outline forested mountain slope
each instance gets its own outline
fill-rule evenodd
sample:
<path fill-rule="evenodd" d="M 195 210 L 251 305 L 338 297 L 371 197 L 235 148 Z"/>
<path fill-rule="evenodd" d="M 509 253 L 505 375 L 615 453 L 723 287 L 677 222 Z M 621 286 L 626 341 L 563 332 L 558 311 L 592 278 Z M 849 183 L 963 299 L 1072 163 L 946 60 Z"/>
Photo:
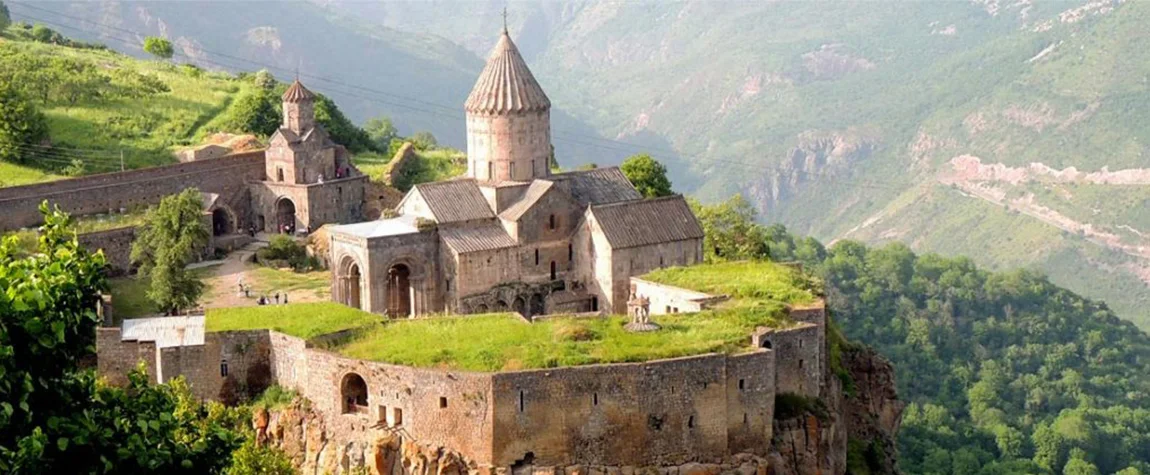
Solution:
<path fill-rule="evenodd" d="M 1145 158 L 1150 102 L 1147 86 L 1150 58 L 1144 26 L 1150 23 L 1150 3 L 1096 0 L 1040 2 L 899 2 L 897 8 L 876 8 L 875 2 L 519 2 L 509 8 L 509 24 L 553 100 L 609 136 L 644 146 L 669 165 L 677 187 L 714 200 L 740 190 L 764 211 L 765 221 L 778 221 L 828 240 L 846 237 L 873 242 L 902 241 L 919 250 L 971 256 L 980 264 L 1001 270 L 1020 266 L 1046 271 L 1054 281 L 1109 303 L 1125 317 L 1149 325 L 1150 237 L 1150 165 Z M 451 9 L 440 2 L 390 2 L 380 5 L 336 0 L 325 4 L 401 31 L 433 31 L 479 54 L 487 48 L 483 34 L 499 26 L 501 2 L 469 2 Z"/>
<path fill-rule="evenodd" d="M 899 434 L 900 466 L 905 473 L 934 474 L 1098 473 L 1132 475 L 1150 473 L 1150 335 L 1118 317 L 1102 303 L 1086 299 L 1030 271 L 989 272 L 966 258 L 948 258 L 933 254 L 917 255 L 900 242 L 873 249 L 849 239 L 826 248 L 812 238 L 799 239 L 780 226 L 763 227 L 749 224 L 755 211 L 738 200 L 697 208 L 705 229 L 707 260 L 763 258 L 803 262 L 806 271 L 822 279 L 835 322 L 850 339 L 871 345 L 895 364 L 899 397 L 909 402 Z"/>
<path fill-rule="evenodd" d="M 899 240 L 918 250 L 972 256 L 980 264 L 996 269 L 1027 267 L 1047 272 L 1055 282 L 1106 301 L 1124 317 L 1150 325 L 1150 214 L 1150 166 L 1144 157 L 1150 106 L 1147 77 L 1150 61 L 1144 25 L 1150 23 L 1150 4 L 1115 0 L 902 2 L 895 8 L 876 8 L 874 2 L 623 2 L 585 0 L 569 2 L 525 1 L 508 5 L 508 26 L 556 106 L 553 134 L 560 161 L 569 166 L 590 161 L 610 165 L 629 154 L 647 150 L 669 165 L 678 189 L 716 200 L 740 190 L 764 211 L 764 218 L 828 240 L 851 238 L 874 243 Z M 130 31 L 169 36 L 191 58 L 229 68 L 259 69 L 214 53 L 275 64 L 281 77 L 294 70 L 339 81 L 314 85 L 348 107 L 354 121 L 386 113 L 406 130 L 432 130 L 444 143 L 462 147 L 462 103 L 502 21 L 504 2 L 406 1 L 377 3 L 327 0 L 309 3 L 86 2 L 33 5 L 67 14 L 68 18 L 14 5 L 13 16 L 46 17 L 82 30 L 71 33 L 131 50 L 141 41 L 118 44 Z"/>

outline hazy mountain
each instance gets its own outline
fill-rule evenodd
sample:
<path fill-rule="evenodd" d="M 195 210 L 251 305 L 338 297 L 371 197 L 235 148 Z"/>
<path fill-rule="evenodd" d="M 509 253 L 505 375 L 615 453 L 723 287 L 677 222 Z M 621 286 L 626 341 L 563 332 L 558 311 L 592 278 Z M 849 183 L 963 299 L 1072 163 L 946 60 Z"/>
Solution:
<path fill-rule="evenodd" d="M 1055 282 L 1110 303 L 1121 314 L 1146 326 L 1150 301 L 1150 165 L 1145 157 L 1150 112 L 1148 38 L 1141 33 L 1150 21 L 1150 3 L 1113 1 L 839 2 L 584 2 L 531 1 L 508 4 L 508 26 L 557 108 L 554 137 L 561 161 L 611 163 L 637 150 L 646 149 L 669 164 L 677 188 L 711 200 L 742 191 L 762 209 L 764 217 L 826 240 L 848 237 L 874 242 L 902 240 L 918 250 L 967 255 L 992 268 L 1027 266 L 1047 271 Z M 448 143 L 462 144 L 462 102 L 502 24 L 503 1 L 333 2 L 205 2 L 37 4 L 107 25 L 172 37 L 192 56 L 200 49 L 277 64 L 281 77 L 293 69 L 345 83 L 316 83 L 357 120 L 379 114 L 392 115 L 405 130 L 430 129 Z M 123 32 L 74 20 L 71 24 L 100 31 L 111 46 Z M 31 10 L 13 6 L 16 19 Z"/>
<path fill-rule="evenodd" d="M 678 188 L 713 200 L 740 191 L 753 199 L 767 218 L 826 239 L 903 240 L 919 250 L 968 255 L 993 268 L 1028 266 L 1048 272 L 1055 281 L 1108 303 L 1143 326 L 1150 323 L 1145 307 L 1150 301 L 1150 164 L 1146 158 L 1150 96 L 1147 90 L 1150 56 L 1143 30 L 1150 21 L 1150 4 L 1112 1 L 1045 2 L 987 0 L 974 2 L 569 2 L 519 2 L 509 5 L 509 25 L 555 102 L 608 136 L 648 146 L 670 164 Z M 474 52 L 484 51 L 487 32 L 500 26 L 502 2 L 390 2 L 383 4 L 333 1 L 328 6 L 401 31 L 432 31 Z"/>

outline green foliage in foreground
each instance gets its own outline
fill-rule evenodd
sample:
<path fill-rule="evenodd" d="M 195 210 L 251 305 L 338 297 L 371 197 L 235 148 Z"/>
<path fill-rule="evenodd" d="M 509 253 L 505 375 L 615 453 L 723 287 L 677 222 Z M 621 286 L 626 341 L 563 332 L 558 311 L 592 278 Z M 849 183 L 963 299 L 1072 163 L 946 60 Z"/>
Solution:
<path fill-rule="evenodd" d="M 293 475 L 297 473 L 290 460 L 284 452 L 276 448 L 265 445 L 257 445 L 254 440 L 249 440 L 233 453 L 231 466 L 227 470 L 227 475 Z"/>
<path fill-rule="evenodd" d="M 206 319 L 206 331 L 213 332 L 258 329 L 268 329 L 306 339 L 318 336 L 373 324 L 380 321 L 380 316 L 331 302 L 274 305 L 247 307 L 213 308 L 207 310 Z"/>
<path fill-rule="evenodd" d="M 827 250 L 813 240 L 796 238 L 780 226 L 767 228 L 749 223 L 734 224 L 762 237 L 773 259 L 798 260 L 823 281 L 836 321 L 849 339 L 872 345 L 895 364 L 900 397 L 910 402 L 899 436 L 901 469 L 907 473 L 970 474 L 1031 473 L 1114 473 L 1130 468 L 1150 473 L 1150 377 L 1145 365 L 1150 359 L 1150 336 L 1119 318 L 1103 304 L 1089 300 L 1050 283 L 1044 276 L 1028 271 L 994 273 L 979 269 L 967 258 L 950 259 L 931 254 L 919 256 L 900 243 L 872 249 L 853 241 L 841 241 Z"/>
<path fill-rule="evenodd" d="M 171 313 L 193 307 L 203 293 L 205 286 L 192 272 L 186 269 L 194 255 L 208 243 L 210 236 L 202 217 L 203 202 L 200 192 L 194 188 L 189 188 L 178 194 L 164 197 L 158 206 L 149 209 L 142 225 L 138 227 L 136 238 L 132 245 L 131 261 L 139 265 L 139 273 L 142 278 L 152 281 L 146 297 L 163 311 Z"/>
<path fill-rule="evenodd" d="M 6 237 L 0 245 L 0 390 L 0 472 L 18 474 L 61 473 L 221 473 L 231 462 L 232 453 L 247 436 L 247 411 L 197 401 L 181 378 L 164 385 L 149 385 L 147 375 L 139 370 L 130 374 L 128 388 L 113 388 L 97 383 L 94 372 L 77 368 L 79 361 L 94 356 L 94 336 L 98 320 L 93 308 L 106 287 L 102 271 L 104 260 L 101 254 L 91 254 L 78 245 L 67 216 L 57 210 L 49 214 L 47 204 L 40 206 L 45 217 L 36 254 L 28 256 L 13 249 L 17 237 Z"/>

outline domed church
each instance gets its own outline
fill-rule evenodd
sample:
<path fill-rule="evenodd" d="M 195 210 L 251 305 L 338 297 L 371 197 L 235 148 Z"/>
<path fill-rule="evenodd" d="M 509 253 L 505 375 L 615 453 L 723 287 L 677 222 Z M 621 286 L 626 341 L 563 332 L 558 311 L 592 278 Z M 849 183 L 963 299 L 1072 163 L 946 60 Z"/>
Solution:
<path fill-rule="evenodd" d="M 550 101 L 505 29 L 466 101 L 467 171 L 465 177 L 414 186 L 397 207 L 394 218 L 331 227 L 332 296 L 336 302 L 399 319 L 432 313 L 477 313 L 515 311 L 527 317 L 550 313 L 626 313 L 630 278 L 662 267 L 691 265 L 702 261 L 703 230 L 682 196 L 644 199 L 616 167 L 553 174 L 548 164 L 551 153 Z"/>

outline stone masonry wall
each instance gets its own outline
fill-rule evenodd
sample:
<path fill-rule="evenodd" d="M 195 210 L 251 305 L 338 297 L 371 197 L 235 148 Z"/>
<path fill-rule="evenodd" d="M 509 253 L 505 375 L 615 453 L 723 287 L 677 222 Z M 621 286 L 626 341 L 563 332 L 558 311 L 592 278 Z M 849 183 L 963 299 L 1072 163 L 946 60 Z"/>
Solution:
<path fill-rule="evenodd" d="M 0 218 L 0 232 L 34 226 L 42 222 L 37 206 L 45 199 L 75 216 L 103 213 L 118 209 L 158 203 L 161 198 L 189 187 L 198 187 L 201 191 L 229 195 L 245 192 L 245 180 L 259 180 L 263 178 L 264 151 L 258 151 L 232 155 L 221 158 L 113 173 L 102 174 L 53 182 L 0 189 L 0 206 L 5 212 Z"/>
<path fill-rule="evenodd" d="M 135 237 L 135 226 L 120 228 L 97 232 L 78 234 L 79 244 L 90 250 L 103 250 L 109 267 L 111 277 L 130 273 L 132 269 L 130 257 L 131 247 Z"/>
<path fill-rule="evenodd" d="M 712 302 L 715 298 L 707 294 L 668 285 L 661 284 L 633 277 L 629 280 L 637 296 L 648 297 L 650 304 L 650 314 L 655 315 L 675 313 L 687 313 L 698 312 L 706 308 L 708 303 Z"/>
<path fill-rule="evenodd" d="M 193 394 L 200 398 L 231 401 L 257 395 L 271 383 L 270 353 L 270 339 L 268 331 L 257 330 L 251 331 L 216 332 L 206 333 L 204 345 L 161 348 L 159 352 L 159 377 L 162 383 L 179 376 L 185 377 Z"/>
<path fill-rule="evenodd" d="M 121 341 L 122 336 L 120 328 L 98 328 L 96 341 L 97 351 L 97 374 L 106 379 L 110 384 L 123 386 L 127 384 L 127 373 L 134 369 L 140 361 L 144 362 L 149 377 L 149 381 L 153 383 L 157 382 L 157 361 L 156 346 L 154 342 Z"/>
<path fill-rule="evenodd" d="M 818 326 L 808 323 L 804 323 L 792 328 L 779 330 L 769 329 L 759 338 L 778 354 L 776 362 L 777 393 L 790 393 L 812 397 L 820 397 L 823 377 L 823 367 L 821 347 L 819 338 L 820 330 Z"/>
<path fill-rule="evenodd" d="M 307 376 L 295 386 L 319 411 L 334 416 L 330 421 L 337 427 L 350 431 L 377 424 L 398 426 L 422 443 L 449 447 L 472 459 L 486 461 L 491 459 L 490 442 L 493 437 L 491 419 L 491 375 L 417 368 L 351 359 L 317 349 L 306 349 Z M 344 378 L 353 373 L 363 378 L 368 390 L 368 412 L 346 413 L 341 388 Z M 283 344 L 274 344 L 273 349 L 285 348 Z"/>
<path fill-rule="evenodd" d="M 630 277 L 639 276 L 660 268 L 676 266 L 687 266 L 700 263 L 702 259 L 702 239 L 690 239 L 645 246 L 612 250 L 612 268 L 611 311 L 617 314 L 625 314 L 630 291 Z"/>
<path fill-rule="evenodd" d="M 541 465 L 587 464 L 596 465 L 664 466 L 695 462 L 714 462 L 729 454 L 747 450 L 764 451 L 768 444 L 774 397 L 772 372 L 773 354 L 763 351 L 740 357 L 736 362 L 724 355 L 709 355 L 633 364 L 600 365 L 494 374 L 493 378 L 495 435 L 492 464 L 503 467 L 528 458 Z"/>

